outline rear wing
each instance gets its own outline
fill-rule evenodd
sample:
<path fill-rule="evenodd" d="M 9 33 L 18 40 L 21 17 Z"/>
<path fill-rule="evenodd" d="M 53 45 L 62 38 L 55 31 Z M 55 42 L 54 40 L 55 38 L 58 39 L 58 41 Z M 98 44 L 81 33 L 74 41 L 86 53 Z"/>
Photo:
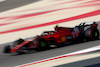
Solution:
<path fill-rule="evenodd" d="M 82 25 L 86 26 L 88 25 L 97 24 L 99 22 L 100 22 L 100 21 L 93 21 L 94 22 L 90 22 L 80 23 L 79 26 L 84 26 Z"/>
<path fill-rule="evenodd" d="M 89 22 L 81 23 L 79 26 L 85 27 L 86 29 L 86 27 L 97 28 L 98 24 L 100 21 L 92 21 L 94 22 Z"/>

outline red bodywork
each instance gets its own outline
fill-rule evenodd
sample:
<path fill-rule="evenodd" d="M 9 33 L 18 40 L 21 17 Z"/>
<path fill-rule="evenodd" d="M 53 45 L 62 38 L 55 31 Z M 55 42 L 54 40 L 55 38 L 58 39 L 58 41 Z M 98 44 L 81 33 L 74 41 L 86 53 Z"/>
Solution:
<path fill-rule="evenodd" d="M 31 42 L 35 40 L 33 39 L 29 40 L 31 39 L 27 40 L 17 45 L 9 51 L 12 53 L 14 53 L 15 52 L 23 46 L 27 44 L 29 45 L 26 47 L 30 49 L 33 44 L 34 47 L 34 43 L 30 43 Z M 30 44 L 28 44 L 29 42 Z"/>
<path fill-rule="evenodd" d="M 12 53 L 15 52 L 20 48 L 30 42 L 31 41 L 26 41 L 22 42 L 21 44 L 19 44 L 9 51 Z"/>
<path fill-rule="evenodd" d="M 37 37 L 29 40 L 25 40 L 25 41 L 19 44 L 10 50 L 11 53 L 15 52 L 25 45 L 27 44 L 28 44 L 28 49 L 29 48 L 30 50 L 33 45 L 33 48 L 38 48 L 37 43 L 36 42 L 32 43 L 30 43 L 31 42 L 37 39 L 37 38 L 41 40 L 41 39 L 45 39 L 47 41 L 51 41 L 51 40 L 58 43 L 63 43 L 67 42 L 67 40 L 66 36 L 71 36 L 72 38 L 72 40 L 77 38 L 79 35 L 81 31 L 82 33 L 82 30 L 80 30 L 77 28 L 71 28 L 73 29 L 69 28 L 61 27 L 56 26 L 55 29 L 55 31 L 51 32 L 52 31 L 47 32 L 49 33 L 45 35 L 37 35 Z M 91 24 L 91 27 L 97 28 L 97 24 Z M 27 43 L 29 43 L 31 44 L 29 44 Z"/>
<path fill-rule="evenodd" d="M 61 27 L 57 27 L 56 29 L 55 27 L 56 31 L 46 34 L 48 35 L 43 36 L 39 36 L 37 37 L 44 38 L 45 38 L 46 41 L 54 40 L 56 42 L 61 43 L 62 41 L 61 42 L 61 37 L 65 38 L 63 37 L 68 35 L 71 36 L 72 36 L 72 34 L 71 30 L 70 30 L 66 28 Z M 53 34 L 52 35 L 52 33 L 53 33 Z"/>
<path fill-rule="evenodd" d="M 55 31 L 51 32 L 47 32 L 49 33 L 46 35 L 42 35 L 38 36 L 37 34 L 37 38 L 38 38 L 40 39 L 44 38 L 46 41 L 50 41 L 53 40 L 55 42 L 62 43 L 67 42 L 67 38 L 66 37 L 67 35 L 72 37 L 73 39 L 73 35 L 71 30 L 63 27 L 55 27 Z M 9 51 L 12 53 L 15 52 L 23 46 L 25 45 L 28 44 L 29 47 L 29 48 L 33 45 L 36 49 L 37 47 L 38 46 L 34 43 L 29 44 L 27 43 L 29 43 L 35 40 L 36 38 L 34 39 L 27 40 L 19 44 Z M 76 33 L 76 34 L 80 34 L 78 33 L 80 32 Z"/>

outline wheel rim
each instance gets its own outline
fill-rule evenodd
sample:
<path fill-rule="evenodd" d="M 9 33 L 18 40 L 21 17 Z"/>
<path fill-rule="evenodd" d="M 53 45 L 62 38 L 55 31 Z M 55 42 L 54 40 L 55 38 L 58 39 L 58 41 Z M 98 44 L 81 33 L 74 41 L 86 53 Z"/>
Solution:
<path fill-rule="evenodd" d="M 95 32 L 95 36 L 96 38 L 98 34 L 96 33 L 98 32 Z"/>
<path fill-rule="evenodd" d="M 92 36 L 94 40 L 99 38 L 99 34 L 97 30 L 95 30 L 97 31 L 93 30 Z"/>
<path fill-rule="evenodd" d="M 47 44 L 41 41 L 40 44 L 41 47 L 45 47 L 46 45 Z"/>

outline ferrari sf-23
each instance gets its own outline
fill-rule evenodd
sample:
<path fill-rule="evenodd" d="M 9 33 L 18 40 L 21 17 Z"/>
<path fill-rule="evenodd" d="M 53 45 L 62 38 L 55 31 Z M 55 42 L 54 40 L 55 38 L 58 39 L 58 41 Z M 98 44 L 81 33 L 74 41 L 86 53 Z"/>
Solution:
<path fill-rule="evenodd" d="M 97 28 L 98 24 L 97 22 L 90 22 L 86 23 L 82 23 L 72 28 L 66 27 L 59 27 L 57 24 L 54 28 L 54 31 L 45 31 L 40 35 L 38 35 L 34 37 L 27 39 L 21 39 L 21 38 L 15 41 L 14 41 L 12 45 L 6 45 L 4 48 L 3 52 L 6 53 L 17 53 L 21 54 L 19 53 L 25 53 L 23 52 L 34 50 L 38 51 L 42 51 L 48 49 L 56 47 L 67 46 L 65 45 L 70 45 L 77 42 L 82 42 L 86 41 L 95 40 L 99 39 L 99 32 Z"/>

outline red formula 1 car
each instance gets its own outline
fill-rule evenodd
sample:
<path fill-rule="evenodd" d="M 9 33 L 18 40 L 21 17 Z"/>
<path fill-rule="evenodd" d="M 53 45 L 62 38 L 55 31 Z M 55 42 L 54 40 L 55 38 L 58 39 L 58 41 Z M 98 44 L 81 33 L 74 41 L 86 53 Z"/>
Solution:
<path fill-rule="evenodd" d="M 56 30 L 52 31 L 44 31 L 41 35 L 37 35 L 36 37 L 31 38 L 27 40 L 19 39 L 15 41 L 12 45 L 8 45 L 4 47 L 4 53 L 16 53 L 14 52 L 18 53 L 22 53 L 26 51 L 36 50 L 39 51 L 48 49 L 52 47 L 58 47 L 67 45 L 78 42 L 83 42 L 84 40 L 87 41 L 91 40 L 95 40 L 99 39 L 99 32 L 97 28 L 98 24 L 95 22 L 90 22 L 88 23 L 81 23 L 80 25 L 76 26 L 73 28 L 64 27 L 60 27 L 57 25 L 53 28 Z"/>

